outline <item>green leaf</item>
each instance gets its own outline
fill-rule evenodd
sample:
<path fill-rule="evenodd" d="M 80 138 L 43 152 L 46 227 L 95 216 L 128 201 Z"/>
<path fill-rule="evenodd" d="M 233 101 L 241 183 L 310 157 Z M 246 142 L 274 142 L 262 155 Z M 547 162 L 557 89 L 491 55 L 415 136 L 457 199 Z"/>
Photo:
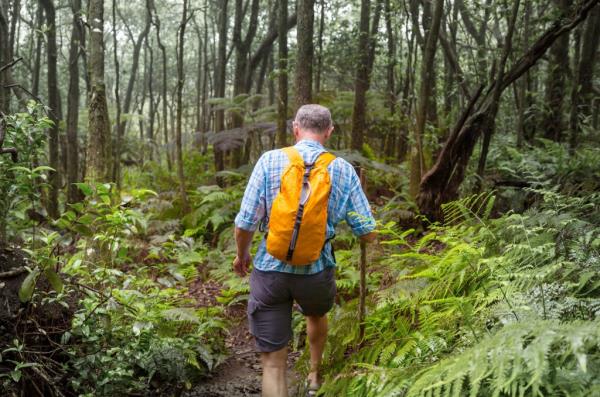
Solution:
<path fill-rule="evenodd" d="M 22 303 L 25 303 L 31 300 L 38 275 L 39 275 L 40 271 L 36 267 L 36 269 L 29 273 L 23 282 L 18 293 L 19 298 Z"/>
<path fill-rule="evenodd" d="M 44 272 L 49 282 L 55 291 L 59 293 L 62 292 L 63 288 L 63 283 L 62 281 L 58 275 L 54 270 L 50 268 L 45 268 Z"/>
<path fill-rule="evenodd" d="M 75 183 L 75 184 L 82 192 L 85 196 L 89 196 L 93 194 L 93 190 L 90 186 L 90 185 L 83 183 Z"/>
<path fill-rule="evenodd" d="M 31 170 L 32 173 L 38 173 L 42 171 L 55 171 L 54 168 L 47 166 L 38 166 Z"/>

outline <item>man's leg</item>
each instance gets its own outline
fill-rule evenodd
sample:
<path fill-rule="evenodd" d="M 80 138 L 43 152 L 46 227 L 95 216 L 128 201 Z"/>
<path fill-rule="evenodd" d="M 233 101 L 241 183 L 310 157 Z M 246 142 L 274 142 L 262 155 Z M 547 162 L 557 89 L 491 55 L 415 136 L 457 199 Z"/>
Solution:
<path fill-rule="evenodd" d="M 310 350 L 311 362 L 310 371 L 308 377 L 311 386 L 315 387 L 319 385 L 319 369 L 327 337 L 328 327 L 327 315 L 321 316 L 306 316 L 307 324 L 307 332 Z"/>
<path fill-rule="evenodd" d="M 273 352 L 265 353 L 261 353 L 261 359 L 263 372 L 262 377 L 262 397 L 288 397 L 286 372 L 287 366 L 287 347 L 283 348 Z"/>

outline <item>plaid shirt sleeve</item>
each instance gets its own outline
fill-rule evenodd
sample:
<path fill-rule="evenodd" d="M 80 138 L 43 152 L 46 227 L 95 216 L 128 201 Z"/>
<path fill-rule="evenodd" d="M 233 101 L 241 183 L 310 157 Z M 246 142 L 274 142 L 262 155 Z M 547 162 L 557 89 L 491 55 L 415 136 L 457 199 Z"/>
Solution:
<path fill-rule="evenodd" d="M 249 179 L 242 201 L 240 210 L 235 219 L 235 224 L 238 228 L 254 232 L 265 215 L 266 199 L 266 183 L 265 160 L 264 154 L 257 162 Z"/>
<path fill-rule="evenodd" d="M 350 195 L 346 207 L 346 222 L 350 227 L 355 235 L 360 236 L 370 233 L 375 229 L 375 220 L 371 212 L 370 206 L 367 198 L 363 191 L 359 178 L 355 171 L 351 168 L 349 186 Z"/>

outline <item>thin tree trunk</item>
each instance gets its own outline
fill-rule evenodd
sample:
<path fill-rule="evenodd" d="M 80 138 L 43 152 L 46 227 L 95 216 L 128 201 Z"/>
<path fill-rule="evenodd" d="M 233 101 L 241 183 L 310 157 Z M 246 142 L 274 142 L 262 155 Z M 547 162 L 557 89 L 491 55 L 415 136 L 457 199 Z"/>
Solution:
<path fill-rule="evenodd" d="M 176 148 L 176 155 L 177 171 L 179 183 L 179 189 L 182 202 L 182 208 L 184 213 L 189 213 L 189 207 L 185 184 L 185 180 L 183 164 L 182 143 L 182 116 L 183 108 L 182 97 L 184 81 L 184 71 L 183 58 L 185 31 L 188 21 L 188 0 L 183 0 L 183 9 L 181 22 L 179 28 L 178 36 L 177 67 L 177 79 L 178 77 L 177 91 Z"/>
<path fill-rule="evenodd" d="M 497 74 L 495 77 L 495 84 L 493 88 L 492 101 L 485 126 L 483 136 L 482 147 L 478 165 L 477 173 L 479 177 L 478 182 L 478 187 L 481 187 L 481 181 L 483 180 L 488 151 L 492 136 L 495 130 L 495 119 L 499 108 L 499 104 L 502 91 L 500 88 L 500 83 L 504 76 L 504 72 L 507 60 L 512 50 L 512 38 L 514 33 L 518 11 L 520 4 L 520 0 L 514 0 L 511 18 L 508 23 L 508 31 L 506 36 L 501 59 L 497 68 Z"/>
<path fill-rule="evenodd" d="M 352 117 L 351 149 L 359 151 L 362 150 L 366 125 L 366 96 L 369 86 L 369 59 L 370 53 L 369 42 L 370 28 L 369 30 L 370 8 L 370 0 L 361 0 L 358 47 L 357 52 L 358 58 L 357 63 L 355 83 L 355 93 Z"/>
<path fill-rule="evenodd" d="M 594 67 L 597 57 L 597 52 L 599 44 L 600 30 L 600 7 L 596 7 L 592 11 L 584 29 L 582 43 L 580 60 L 577 69 L 574 85 L 576 90 L 572 98 L 572 108 L 570 146 L 573 151 L 577 145 L 577 141 L 581 128 L 581 122 L 588 119 L 592 114 L 593 87 L 590 82 L 594 81 Z"/>
<path fill-rule="evenodd" d="M 111 161 L 110 122 L 108 114 L 104 76 L 104 47 L 103 36 L 104 14 L 104 0 L 89 0 L 89 7 L 88 14 L 90 26 L 89 55 L 89 61 L 90 95 L 88 103 L 88 143 L 86 161 L 86 180 L 94 182 L 103 182 L 111 180 Z"/>
<path fill-rule="evenodd" d="M 115 71 L 115 85 L 114 89 L 116 113 L 116 118 L 113 131 L 115 132 L 116 141 L 114 147 L 114 157 L 113 178 L 116 182 L 118 187 L 120 188 L 120 179 L 121 148 L 120 150 L 121 142 L 120 132 L 121 114 L 120 87 L 120 66 L 118 58 L 118 53 L 117 32 L 116 28 L 117 22 L 116 15 L 117 17 L 117 0 L 112 0 L 113 38 L 113 55 Z"/>
<path fill-rule="evenodd" d="M 32 93 L 35 97 L 39 95 L 39 81 L 41 65 L 42 39 L 44 38 L 40 32 L 35 32 L 36 42 L 36 46 L 34 58 L 34 64 L 32 76 Z M 41 27 L 43 20 L 43 9 L 41 5 L 38 5 L 36 12 L 36 26 Z"/>
<path fill-rule="evenodd" d="M 287 24 L 288 4 L 288 0 L 279 0 L 279 21 L 278 66 L 278 96 L 277 100 L 278 106 L 277 131 L 277 147 L 283 147 L 287 145 L 287 125 L 288 103 L 288 69 L 287 60 L 288 56 L 287 39 Z"/>
<path fill-rule="evenodd" d="M 68 143 L 67 160 L 67 202 L 72 203 L 79 201 L 81 199 L 81 195 L 75 184 L 79 181 L 79 153 L 78 130 L 79 103 L 80 99 L 79 88 L 79 49 L 83 39 L 83 25 L 81 21 L 81 0 L 73 0 L 71 4 L 73 17 L 72 25 L 71 40 L 69 50 L 69 81 L 66 129 Z"/>
<path fill-rule="evenodd" d="M 429 98 L 431 94 L 434 81 L 432 77 L 437 40 L 439 35 L 441 20 L 443 13 L 443 0 L 436 0 L 431 27 L 427 35 L 425 45 L 423 52 L 423 58 L 421 66 L 420 87 L 417 111 L 416 116 L 416 123 L 413 137 L 414 145 L 411 151 L 411 166 L 409 190 L 411 197 L 416 198 L 419 191 L 419 184 L 421 181 L 421 176 L 424 172 L 423 136 L 427 117 L 427 109 L 430 102 Z"/>
<path fill-rule="evenodd" d="M 562 134 L 565 129 L 563 114 L 564 110 L 563 107 L 564 103 L 563 98 L 567 96 L 566 85 L 566 80 L 569 74 L 569 33 L 561 36 L 551 48 L 549 56 L 550 60 L 548 67 L 549 69 L 547 77 L 546 88 L 545 106 L 546 110 L 544 113 L 543 126 L 546 138 L 558 141 L 562 141 Z M 573 0 L 555 0 L 560 14 L 564 17 L 568 15 Z"/>
<path fill-rule="evenodd" d="M 298 16 L 297 39 L 298 43 L 297 56 L 295 79 L 295 103 L 296 109 L 305 104 L 311 103 L 312 99 L 312 81 L 313 53 L 314 9 L 314 0 L 298 0 Z"/>
<path fill-rule="evenodd" d="M 12 60 L 10 56 L 9 29 L 8 11 L 9 7 L 8 0 L 0 0 L 0 67 L 2 67 L 9 64 Z M 9 82 L 9 68 L 4 68 L 0 73 L 0 112 L 7 114 L 9 113 L 10 103 L 10 90 L 6 87 Z"/>
<path fill-rule="evenodd" d="M 132 64 L 128 83 L 122 110 L 123 114 L 127 114 L 130 112 L 132 99 L 133 95 L 133 91 L 137 75 L 137 71 L 139 66 L 139 58 L 142 46 L 149 32 L 151 24 L 151 4 L 148 0 L 146 3 L 146 19 L 144 28 L 135 41 L 132 56 Z M 120 120 L 117 125 L 116 144 L 113 153 L 115 160 L 113 170 L 113 179 L 120 185 L 121 173 L 121 161 L 120 163 L 122 140 L 125 132 L 126 124 L 126 120 Z"/>
<path fill-rule="evenodd" d="M 170 152 L 168 147 L 169 143 L 169 129 L 167 121 L 168 117 L 168 110 L 167 103 L 168 99 L 167 94 L 167 58 L 165 45 L 162 42 L 160 36 L 160 28 L 161 26 L 154 0 L 148 0 L 148 7 L 151 13 L 153 13 L 151 19 L 154 26 L 155 26 L 157 43 L 161 52 L 162 66 L 161 90 L 162 104 L 162 125 L 165 150 L 165 155 L 167 164 L 167 168 L 170 173 L 172 170 L 172 164 Z"/>
<path fill-rule="evenodd" d="M 228 21 L 227 16 L 228 0 L 222 0 L 219 16 L 218 29 L 219 43 L 217 53 L 217 63 L 214 72 L 215 97 L 222 98 L 225 96 L 225 87 L 227 48 L 227 33 Z M 224 110 L 215 110 L 215 119 L 214 124 L 215 134 L 225 129 Z M 217 172 L 224 170 L 224 153 L 220 148 L 214 147 L 215 168 Z M 223 183 L 219 179 L 218 183 Z"/>
<path fill-rule="evenodd" d="M 47 78 L 48 100 L 48 105 L 51 110 L 50 115 L 53 125 L 49 130 L 49 165 L 55 170 L 50 172 L 49 179 L 50 190 L 48 196 L 47 208 L 49 216 L 55 219 L 59 217 L 58 194 L 60 189 L 59 128 L 61 110 L 58 86 L 57 64 L 58 56 L 56 41 L 56 23 L 55 8 L 52 0 L 40 0 L 41 5 L 44 7 L 48 29 L 46 33 L 47 41 L 47 65 L 48 73 Z"/>
<path fill-rule="evenodd" d="M 317 65 L 315 77 L 315 92 L 318 93 L 321 91 L 321 80 L 323 57 L 323 37 L 324 31 L 325 9 L 325 0 L 320 0 L 320 13 L 319 24 L 317 45 L 318 49 L 317 60 Z"/>

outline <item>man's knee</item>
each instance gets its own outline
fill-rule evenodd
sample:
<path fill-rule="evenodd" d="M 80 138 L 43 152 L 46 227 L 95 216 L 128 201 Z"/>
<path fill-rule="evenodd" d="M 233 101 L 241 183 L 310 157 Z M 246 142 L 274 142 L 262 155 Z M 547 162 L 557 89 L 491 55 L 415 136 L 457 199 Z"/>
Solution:
<path fill-rule="evenodd" d="M 287 347 L 278 350 L 273 352 L 265 352 L 261 353 L 261 357 L 262 365 L 264 369 L 268 368 L 277 369 L 285 369 L 287 366 Z"/>

